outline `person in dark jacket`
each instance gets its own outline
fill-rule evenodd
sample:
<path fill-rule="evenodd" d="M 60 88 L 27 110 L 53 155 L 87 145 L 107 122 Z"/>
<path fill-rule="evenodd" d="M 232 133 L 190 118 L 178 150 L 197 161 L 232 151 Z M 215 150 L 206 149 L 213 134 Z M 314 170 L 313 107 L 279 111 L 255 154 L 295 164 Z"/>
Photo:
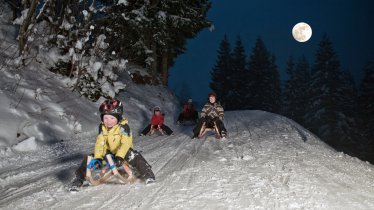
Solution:
<path fill-rule="evenodd" d="M 179 116 L 178 119 L 177 124 L 180 124 L 186 121 L 190 121 L 197 122 L 198 118 L 198 114 L 195 108 L 193 102 L 192 104 L 192 99 L 188 99 L 188 100 L 183 106 L 182 111 Z"/>
<path fill-rule="evenodd" d="M 198 138 L 201 131 L 201 130 L 204 125 L 209 128 L 213 128 L 215 124 L 221 138 L 226 137 L 227 133 L 226 129 L 223 123 L 224 115 L 224 110 L 222 106 L 217 102 L 217 95 L 214 93 L 209 93 L 208 96 L 208 101 L 204 106 L 201 113 L 200 119 L 197 126 L 195 127 L 193 131 L 194 133 L 192 138 Z"/>
<path fill-rule="evenodd" d="M 155 131 L 157 130 L 161 132 L 163 134 L 172 135 L 173 133 L 173 132 L 169 127 L 164 124 L 164 115 L 161 111 L 160 107 L 156 106 L 153 110 L 153 115 L 151 119 L 151 122 L 141 133 L 142 136 L 149 134 L 151 134 Z"/>

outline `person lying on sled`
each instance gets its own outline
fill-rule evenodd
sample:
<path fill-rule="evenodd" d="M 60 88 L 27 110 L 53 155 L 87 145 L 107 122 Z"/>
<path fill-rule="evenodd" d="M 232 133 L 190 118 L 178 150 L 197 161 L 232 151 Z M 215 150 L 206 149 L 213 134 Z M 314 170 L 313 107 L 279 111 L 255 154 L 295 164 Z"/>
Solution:
<path fill-rule="evenodd" d="M 169 127 L 164 124 L 164 115 L 161 111 L 160 107 L 157 106 L 153 108 L 153 115 L 151 119 L 151 123 L 142 131 L 140 135 L 143 136 L 150 134 L 153 134 L 153 132 L 158 131 L 162 133 L 160 134 L 172 135 L 173 133 L 173 132 Z"/>
<path fill-rule="evenodd" d="M 201 113 L 201 117 L 199 120 L 198 124 L 194 129 L 193 131 L 194 133 L 192 138 L 197 138 L 201 132 L 202 127 L 205 125 L 205 127 L 212 128 L 216 125 L 218 131 L 218 135 L 222 138 L 226 137 L 227 133 L 226 129 L 223 123 L 224 114 L 224 110 L 222 106 L 217 102 L 217 95 L 214 93 L 209 93 L 208 96 L 208 101 L 204 106 Z"/>
<path fill-rule="evenodd" d="M 86 168 L 100 168 L 105 165 L 105 156 L 111 153 L 114 157 L 114 162 L 117 167 L 121 167 L 125 160 L 132 168 L 136 168 L 139 173 L 145 180 L 147 184 L 155 181 L 155 176 L 151 169 L 151 167 L 141 154 L 137 151 L 133 149 L 132 136 L 128 122 L 128 120 L 122 117 L 123 111 L 123 105 L 118 99 L 106 99 L 101 105 L 99 109 L 101 116 L 101 123 L 99 129 L 99 135 L 97 136 L 94 151 L 93 158 L 91 162 L 87 164 L 87 156 L 85 156 L 79 168 L 76 170 L 75 175 L 76 175 L 71 187 L 74 188 L 78 188 L 83 185 L 86 175 Z"/>

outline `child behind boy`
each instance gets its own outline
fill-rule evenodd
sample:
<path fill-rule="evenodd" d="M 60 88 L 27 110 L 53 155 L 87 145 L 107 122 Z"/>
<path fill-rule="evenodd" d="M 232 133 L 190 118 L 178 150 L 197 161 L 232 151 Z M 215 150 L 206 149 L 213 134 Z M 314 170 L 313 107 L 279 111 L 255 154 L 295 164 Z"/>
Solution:
<path fill-rule="evenodd" d="M 146 135 L 150 133 L 150 134 L 157 130 L 161 132 L 162 134 L 165 133 L 168 135 L 172 135 L 173 133 L 173 132 L 169 127 L 164 124 L 164 115 L 161 111 L 160 107 L 156 106 L 153 110 L 153 115 L 151 120 L 151 124 L 148 125 L 141 133 L 142 136 Z"/>

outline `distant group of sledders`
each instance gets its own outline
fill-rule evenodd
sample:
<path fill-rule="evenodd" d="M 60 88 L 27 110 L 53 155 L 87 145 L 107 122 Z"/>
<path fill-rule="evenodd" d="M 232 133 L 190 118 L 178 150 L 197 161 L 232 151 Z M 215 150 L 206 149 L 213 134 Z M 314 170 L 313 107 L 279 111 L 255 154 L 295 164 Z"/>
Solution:
<path fill-rule="evenodd" d="M 141 154 L 141 153 L 133 149 L 132 134 L 127 119 L 123 118 L 123 107 L 122 102 L 116 99 L 107 99 L 99 107 L 101 122 L 95 144 L 94 153 L 86 156 L 75 173 L 75 177 L 69 189 L 71 191 L 78 191 L 81 186 L 83 186 L 85 180 L 89 182 L 93 185 L 101 184 L 112 176 L 118 177 L 120 182 L 126 183 L 126 180 L 133 180 L 135 176 L 143 180 L 148 184 L 155 182 L 155 176 L 149 164 Z M 224 115 L 224 109 L 217 101 L 217 95 L 214 93 L 209 93 L 208 97 L 208 101 L 204 106 L 199 116 L 190 98 L 183 106 L 177 121 L 178 126 L 190 122 L 196 125 L 193 131 L 192 139 L 203 137 L 209 131 L 215 132 L 217 138 L 225 138 L 227 134 L 223 121 Z M 164 114 L 159 106 L 153 107 L 153 113 L 150 124 L 139 134 L 142 136 L 151 135 L 157 131 L 162 135 L 173 135 L 173 131 L 168 126 L 164 124 Z M 101 170 L 96 181 L 92 176 L 92 172 L 96 169 Z M 136 175 L 132 172 L 136 170 Z M 127 179 L 122 178 L 127 176 Z"/>

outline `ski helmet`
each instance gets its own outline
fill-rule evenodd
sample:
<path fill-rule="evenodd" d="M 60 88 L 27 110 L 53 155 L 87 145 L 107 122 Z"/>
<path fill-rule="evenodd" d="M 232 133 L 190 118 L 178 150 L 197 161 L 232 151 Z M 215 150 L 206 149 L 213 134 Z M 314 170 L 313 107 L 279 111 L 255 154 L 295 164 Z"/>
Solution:
<path fill-rule="evenodd" d="M 116 117 L 119 122 L 122 118 L 123 111 L 123 107 L 122 102 L 116 99 L 107 99 L 100 105 L 99 110 L 101 114 L 101 118 L 103 121 L 103 116 L 106 115 L 111 115 Z"/>
<path fill-rule="evenodd" d="M 159 106 L 155 106 L 153 109 L 154 112 L 159 111 L 161 111 L 161 108 Z"/>

